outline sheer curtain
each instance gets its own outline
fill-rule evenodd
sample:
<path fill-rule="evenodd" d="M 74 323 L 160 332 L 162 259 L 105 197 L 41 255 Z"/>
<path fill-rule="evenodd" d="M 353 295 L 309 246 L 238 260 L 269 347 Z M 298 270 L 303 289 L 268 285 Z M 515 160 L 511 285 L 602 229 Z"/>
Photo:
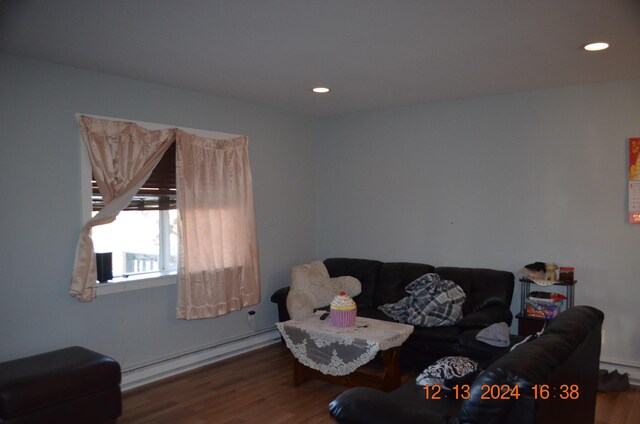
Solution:
<path fill-rule="evenodd" d="M 176 136 L 176 172 L 180 249 L 179 265 L 177 319 L 199 319 L 223 315 L 260 302 L 259 266 L 253 201 L 251 172 L 249 162 L 247 136 L 226 140 L 213 140 L 178 130 Z"/>
<path fill-rule="evenodd" d="M 97 274 L 93 242 L 91 236 L 91 227 L 112 223 L 120 211 L 125 208 L 147 179 L 165 152 L 174 141 L 175 129 L 150 131 L 130 122 L 114 121 L 82 116 L 80 120 L 81 131 L 88 151 L 94 177 L 106 206 L 84 225 L 77 243 L 75 261 L 70 288 L 70 295 L 81 301 L 91 301 L 95 298 Z"/>

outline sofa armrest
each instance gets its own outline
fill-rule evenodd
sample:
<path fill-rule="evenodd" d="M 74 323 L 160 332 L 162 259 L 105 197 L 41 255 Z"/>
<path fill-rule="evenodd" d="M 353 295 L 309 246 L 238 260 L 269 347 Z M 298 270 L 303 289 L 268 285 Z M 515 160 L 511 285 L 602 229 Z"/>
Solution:
<path fill-rule="evenodd" d="M 287 286 L 279 289 L 274 292 L 270 299 L 273 303 L 286 303 L 287 296 L 290 289 L 290 288 L 291 287 Z"/>
<path fill-rule="evenodd" d="M 287 298 L 290 288 L 288 286 L 279 289 L 273 293 L 270 299 L 272 302 L 277 304 L 278 309 L 279 321 L 281 322 L 288 321 L 290 318 L 287 308 L 286 304 Z"/>
<path fill-rule="evenodd" d="M 490 304 L 477 311 L 463 317 L 457 324 L 459 327 L 466 329 L 480 329 L 489 326 L 494 323 L 505 322 L 509 325 L 512 323 L 513 316 L 510 310 L 504 306 L 499 304 Z"/>
<path fill-rule="evenodd" d="M 426 408 L 412 408 L 400 397 L 396 397 L 378 390 L 367 388 L 352 388 L 344 392 L 329 404 L 329 410 L 332 417 L 340 424 L 413 424 L 417 423 L 436 424 L 448 424 L 457 423 L 457 420 L 437 415 Z"/>

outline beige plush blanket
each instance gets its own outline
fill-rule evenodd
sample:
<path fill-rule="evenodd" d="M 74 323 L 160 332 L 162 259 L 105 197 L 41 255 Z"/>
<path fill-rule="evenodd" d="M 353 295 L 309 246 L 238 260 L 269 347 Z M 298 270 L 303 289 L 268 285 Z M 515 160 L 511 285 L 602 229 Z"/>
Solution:
<path fill-rule="evenodd" d="M 300 265 L 293 268 L 291 276 L 291 287 L 287 299 L 287 307 L 289 314 L 292 319 L 298 319 L 304 317 L 313 313 L 315 309 L 328 306 L 336 295 L 341 291 L 345 292 L 351 297 L 357 296 L 361 291 L 361 284 L 359 280 L 350 276 L 346 276 L 334 278 L 330 278 L 328 271 L 322 261 L 315 261 L 308 264 Z"/>

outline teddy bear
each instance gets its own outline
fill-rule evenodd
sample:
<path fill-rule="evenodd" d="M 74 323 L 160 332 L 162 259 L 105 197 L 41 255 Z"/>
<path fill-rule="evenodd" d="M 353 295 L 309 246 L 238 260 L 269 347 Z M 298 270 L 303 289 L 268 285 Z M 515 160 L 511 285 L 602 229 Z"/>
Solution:
<path fill-rule="evenodd" d="M 328 306 L 338 293 L 344 292 L 351 297 L 357 296 L 361 291 L 361 284 L 359 280 L 350 276 L 346 276 L 331 278 L 323 262 L 321 261 L 315 261 L 308 264 L 296 266 L 292 269 L 290 290 L 288 294 L 286 303 L 289 314 L 292 319 L 299 319 L 312 314 L 316 309 Z"/>

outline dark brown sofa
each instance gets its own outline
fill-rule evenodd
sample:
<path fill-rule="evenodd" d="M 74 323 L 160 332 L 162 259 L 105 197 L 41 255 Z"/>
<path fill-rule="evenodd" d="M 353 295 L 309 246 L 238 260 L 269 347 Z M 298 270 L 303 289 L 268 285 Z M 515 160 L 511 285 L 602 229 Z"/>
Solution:
<path fill-rule="evenodd" d="M 419 371 L 442 356 L 459 355 L 469 356 L 481 361 L 490 359 L 505 351 L 475 341 L 474 336 L 479 330 L 497 322 L 505 322 L 510 325 L 512 320 L 510 308 L 514 286 L 514 275 L 510 272 L 479 268 L 437 267 L 427 264 L 403 262 L 384 262 L 366 259 L 330 258 L 323 261 L 331 277 L 352 276 L 361 281 L 362 293 L 354 298 L 358 307 L 358 316 L 387 320 L 393 320 L 376 307 L 386 303 L 394 303 L 406 296 L 405 287 L 423 274 L 436 272 L 442 279 L 452 280 L 464 290 L 466 297 L 463 307 L 463 318 L 456 325 L 441 327 L 415 327 L 413 334 L 403 345 L 401 360 L 402 368 Z M 274 293 L 271 299 L 278 307 L 280 321 L 289 320 L 286 303 L 289 287 L 284 287 Z"/>
<path fill-rule="evenodd" d="M 426 399 L 426 391 L 412 380 L 391 393 L 365 388 L 356 388 L 347 390 L 338 396 L 329 406 L 330 413 L 340 424 L 401 424 L 405 423 L 448 424 L 532 424 L 575 423 L 586 424 L 594 422 L 601 341 L 601 330 L 604 317 L 603 312 L 588 306 L 576 306 L 561 313 L 549 323 L 541 336 L 516 347 L 490 364 L 470 384 L 469 397 L 464 400 L 460 389 L 458 399 L 453 391 L 441 391 L 438 399 Z M 508 394 L 504 400 L 499 398 L 503 392 Z M 518 389 L 516 398 L 514 388 Z"/>

